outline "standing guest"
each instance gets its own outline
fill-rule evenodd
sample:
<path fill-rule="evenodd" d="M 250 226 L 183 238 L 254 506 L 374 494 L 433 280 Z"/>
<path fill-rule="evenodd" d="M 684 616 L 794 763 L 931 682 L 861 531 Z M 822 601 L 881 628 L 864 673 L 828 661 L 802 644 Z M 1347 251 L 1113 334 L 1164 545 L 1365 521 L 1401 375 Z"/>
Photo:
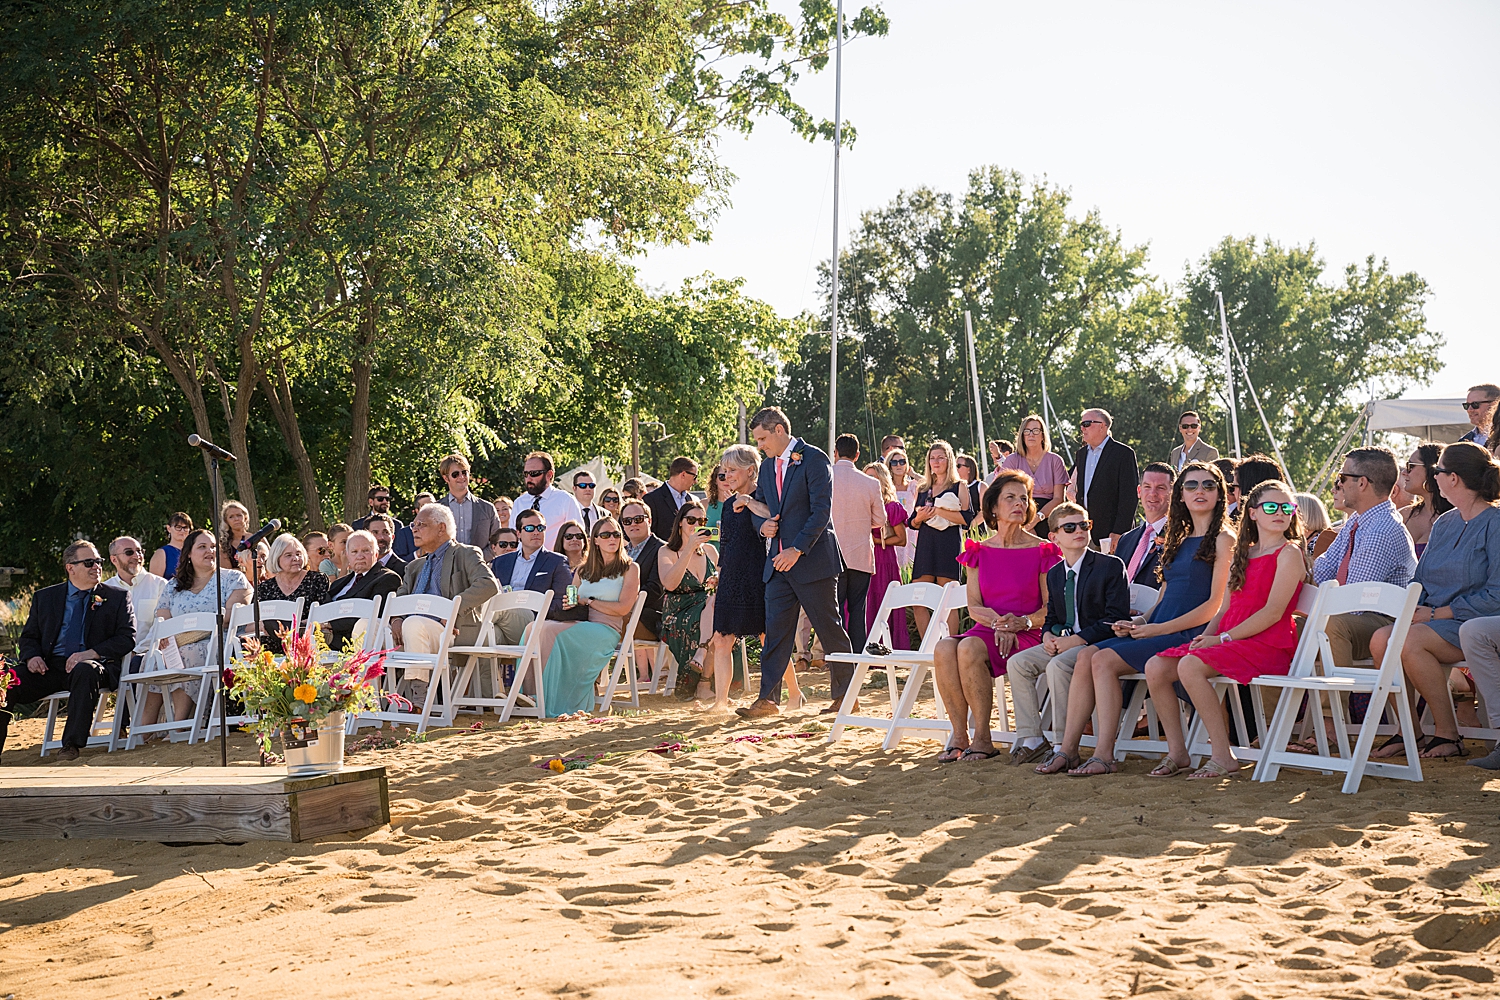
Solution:
<path fill-rule="evenodd" d="M 886 526 L 872 530 L 874 549 L 874 570 L 870 586 L 870 597 L 866 603 L 866 637 L 874 627 L 875 618 L 885 594 L 891 583 L 901 584 L 901 572 L 897 553 L 906 543 L 906 510 L 897 497 L 888 467 L 882 463 L 872 463 L 863 470 L 879 483 L 886 519 Z M 890 613 L 891 649 L 910 649 L 906 608 L 900 608 Z"/>
<path fill-rule="evenodd" d="M 399 578 L 404 572 L 407 562 L 392 551 L 392 546 L 395 533 L 394 520 L 389 514 L 372 514 L 367 520 L 367 530 L 375 540 L 377 545 L 377 563 L 397 574 Z"/>
<path fill-rule="evenodd" d="M 623 504 L 620 524 L 625 535 L 626 555 L 640 567 L 640 588 L 646 592 L 647 597 L 639 622 L 635 638 L 649 642 L 658 642 L 661 626 L 664 589 L 660 578 L 658 554 L 662 541 L 652 530 L 652 514 L 643 501 L 635 498 Z"/>
<path fill-rule="evenodd" d="M 705 667 L 707 651 L 712 644 L 714 589 L 717 584 L 717 550 L 709 544 L 706 512 L 696 499 L 691 499 L 677 510 L 672 531 L 666 543 L 658 549 L 658 571 L 664 589 L 662 637 L 679 665 L 677 693 L 680 700 L 695 698 L 702 703 L 713 696 Z"/>
<path fill-rule="evenodd" d="M 970 494 L 970 505 L 972 509 L 978 510 L 982 486 L 979 469 L 973 458 L 965 454 L 959 454 L 956 458 L 955 466 L 960 480 L 968 487 Z"/>
<path fill-rule="evenodd" d="M 538 511 L 526 510 L 516 515 L 517 527 L 502 530 L 499 544 L 504 551 L 491 564 L 493 573 L 501 587 L 510 591 L 553 592 L 548 614 L 554 617 L 563 611 L 567 587 L 571 585 L 573 573 L 565 556 L 546 550 L 543 546 L 547 525 Z M 506 609 L 497 615 L 495 619 L 500 644 L 515 645 L 521 641 L 525 628 L 535 617 L 532 613 L 519 609 Z"/>
<path fill-rule="evenodd" d="M 397 528 L 391 547 L 392 552 L 399 558 L 408 563 L 415 557 L 416 545 L 410 524 Z M 426 491 L 415 494 L 413 505 L 413 516 L 425 506 L 436 502 L 435 495 Z"/>
<path fill-rule="evenodd" d="M 645 488 L 641 477 L 630 477 L 622 484 L 621 491 L 622 500 L 627 499 L 639 499 L 643 497 L 645 493 Z"/>
<path fill-rule="evenodd" d="M 369 530 L 355 530 L 346 541 L 346 555 L 351 571 L 329 585 L 324 604 L 349 599 L 365 599 L 383 601 L 398 590 L 402 581 L 400 575 L 376 562 L 380 545 Z M 356 647 L 363 642 L 362 618 L 347 618 L 331 620 L 326 627 L 330 635 L 329 647 L 337 651 L 345 649 L 351 642 Z M 369 524 L 383 523 L 378 519 L 389 517 L 381 513 L 372 513 Z M 313 574 L 308 574 L 308 578 L 319 579 Z"/>
<path fill-rule="evenodd" d="M 1164 538 L 1172 498 L 1174 473 L 1171 466 L 1158 462 L 1146 465 L 1136 491 L 1146 520 L 1121 536 L 1115 554 L 1125 563 L 1129 583 L 1155 587 L 1157 583 L 1157 568 L 1161 544 Z M 1132 613 L 1139 613 L 1140 609 L 1132 609 Z"/>
<path fill-rule="evenodd" d="M 556 535 L 556 541 L 553 547 L 554 552 L 564 557 L 570 572 L 577 572 L 586 560 L 588 534 L 578 521 L 567 521 L 561 525 Z"/>
<path fill-rule="evenodd" d="M 31 703 L 61 691 L 69 695 L 60 759 L 75 760 L 88 743 L 99 689 L 118 687 L 122 659 L 129 655 L 136 642 L 136 627 L 130 599 L 121 588 L 100 586 L 103 560 L 91 542 L 77 540 L 66 547 L 62 555 L 67 581 L 36 591 L 18 644 L 19 664 L 9 669 L 14 686 L 7 692 L 0 685 L 0 751 L 4 746 L 11 715 L 3 705 Z"/>
<path fill-rule="evenodd" d="M 496 509 L 499 524 L 502 529 L 511 527 L 512 520 L 513 504 L 512 498 L 503 495 L 496 497 L 493 503 Z"/>
<path fill-rule="evenodd" d="M 218 610 L 217 595 L 222 591 L 224 602 L 222 610 L 227 620 L 232 608 L 249 602 L 251 590 L 248 580 L 238 569 L 220 569 L 216 541 L 212 533 L 202 529 L 191 532 L 183 542 L 184 556 L 166 590 L 164 602 L 159 604 L 156 611 L 158 619 L 198 613 L 214 614 Z M 215 636 L 213 632 L 179 634 L 175 641 L 185 667 L 192 668 L 204 666 L 208 661 Z M 188 683 L 167 684 L 166 694 L 172 698 L 175 719 L 188 718 L 193 705 Z M 163 690 L 148 685 L 142 718 L 149 724 L 157 719 L 162 707 Z"/>
<path fill-rule="evenodd" d="M 903 505 L 910 527 L 910 516 L 914 512 L 920 484 L 919 478 L 912 470 L 906 453 L 903 449 L 897 448 L 888 453 L 883 460 L 891 474 L 898 501 Z M 910 529 L 907 533 L 907 540 L 898 553 L 899 564 L 904 569 L 910 569 L 915 553 L 917 531 Z"/>
<path fill-rule="evenodd" d="M 1298 508 L 1298 515 L 1306 536 L 1304 540 L 1305 551 L 1309 560 L 1314 559 L 1331 545 L 1335 534 L 1330 517 L 1321 500 L 1309 493 L 1296 493 L 1293 498 Z"/>
<path fill-rule="evenodd" d="M 601 506 L 608 515 L 619 519 L 622 500 L 619 490 L 612 487 L 603 491 L 600 502 Z"/>
<path fill-rule="evenodd" d="M 321 573 L 309 570 L 309 557 L 301 542 L 290 533 L 282 533 L 273 540 L 268 559 L 268 568 L 272 575 L 261 581 L 255 591 L 255 596 L 261 601 L 285 600 L 294 601 L 302 598 L 304 614 L 315 603 L 326 603 L 329 598 L 329 580 Z M 262 620 L 263 645 L 279 656 L 285 651 L 279 634 L 282 629 L 295 627 L 293 622 L 282 620 Z M 345 535 L 345 556 L 347 560 L 347 542 L 349 535 Z"/>
<path fill-rule="evenodd" d="M 1220 609 L 1227 582 L 1235 536 L 1225 528 L 1225 492 L 1223 479 L 1215 465 L 1192 461 L 1177 475 L 1159 567 L 1160 599 L 1145 624 L 1126 619 L 1112 624 L 1116 636 L 1084 647 L 1079 654 L 1068 696 L 1066 729 L 1060 751 L 1036 769 L 1040 774 L 1065 771 L 1083 777 L 1117 772 L 1113 758 L 1122 705 L 1120 677 L 1139 672 L 1153 655 L 1195 638 Z M 1097 708 L 1095 756 L 1079 765 L 1078 752 L 1084 729 Z M 1163 715 L 1177 710 L 1175 701 L 1157 712 Z"/>
<path fill-rule="evenodd" d="M 765 596 L 764 567 L 766 560 L 766 544 L 756 527 L 750 505 L 758 478 L 759 460 L 756 450 L 748 445 L 738 444 L 726 449 L 720 460 L 724 506 L 720 522 L 720 568 L 713 613 L 714 691 L 714 712 L 728 712 L 733 659 L 739 638 L 761 635 L 765 630 Z M 800 707 L 801 697 L 795 674 L 788 672 L 787 679 L 793 702 Z"/>
<path fill-rule="evenodd" d="M 912 582 L 936 582 L 940 587 L 959 578 L 958 558 L 966 530 L 973 521 L 976 511 L 970 504 L 970 495 L 955 475 L 956 460 L 950 444 L 942 439 L 931 444 L 927 454 L 926 472 L 915 501 L 915 508 L 907 523 L 918 529 L 912 568 Z M 919 631 L 925 633 L 930 614 L 925 608 L 917 607 L 913 609 Z M 958 613 L 956 609 L 950 619 L 950 633 L 958 633 Z"/>
<path fill-rule="evenodd" d="M 890 456 L 893 451 L 904 451 L 906 446 L 903 438 L 898 435 L 888 435 L 882 438 L 880 449 L 881 451 L 882 461 L 886 461 Z"/>
<path fill-rule="evenodd" d="M 538 510 L 549 527 L 545 542 L 546 547 L 551 548 L 555 544 L 557 532 L 565 521 L 582 521 L 582 515 L 577 500 L 569 493 L 553 485 L 555 470 L 552 458 L 547 452 L 535 451 L 526 456 L 523 468 L 525 491 L 516 501 L 517 512 L 527 510 Z"/>
<path fill-rule="evenodd" d="M 1017 446 L 1006 439 L 995 439 L 988 442 L 988 447 L 992 466 L 997 469 L 1001 467 L 1005 459 L 1015 452 Z"/>
<path fill-rule="evenodd" d="M 347 537 L 353 529 L 348 524 L 341 522 L 331 526 L 328 531 L 328 539 L 332 552 L 318 563 L 318 571 L 325 575 L 329 581 L 343 576 L 347 571 L 347 562 L 345 548 Z"/>
<path fill-rule="evenodd" d="M 588 621 L 548 623 L 547 630 L 555 635 L 545 658 L 543 676 L 546 710 L 553 716 L 593 711 L 595 704 L 595 684 L 622 642 L 622 632 L 640 591 L 640 567 L 625 554 L 620 527 L 610 518 L 596 522 L 589 541 L 587 562 L 573 575 L 573 583 L 578 589 L 578 605 L 588 610 Z"/>
<path fill-rule="evenodd" d="M 229 500 L 222 506 L 220 516 L 220 557 L 222 568 L 238 568 L 244 571 L 251 556 L 248 551 L 238 551 L 238 545 L 251 533 L 248 509 L 237 501 Z"/>
<path fill-rule="evenodd" d="M 1075 473 L 1078 479 L 1078 500 L 1089 512 L 1094 540 L 1101 543 L 1108 538 L 1108 552 L 1113 552 L 1121 536 L 1133 526 L 1136 504 L 1135 491 L 1140 479 L 1135 451 L 1111 437 L 1112 416 L 1101 408 L 1092 408 L 1081 413 L 1080 436 L 1083 443 L 1075 455 Z"/>
<path fill-rule="evenodd" d="M 1314 560 L 1313 579 L 1316 586 L 1335 579 L 1341 586 L 1381 582 L 1404 588 L 1412 582 L 1417 562 L 1412 541 L 1389 497 L 1400 473 L 1394 456 L 1387 447 L 1355 448 L 1346 454 L 1334 485 L 1336 502 L 1342 501 L 1350 515 L 1326 549 Z M 1393 623 L 1393 618 L 1373 612 L 1355 612 L 1329 617 L 1325 631 L 1335 666 L 1346 667 L 1369 656 L 1374 632 Z"/>
<path fill-rule="evenodd" d="M 1017 432 L 1017 450 L 1003 460 L 1000 467 L 1026 472 L 1034 482 L 1034 498 L 1038 506 L 1038 522 L 1047 519 L 1053 509 L 1065 500 L 1064 489 L 1068 481 L 1068 471 L 1061 457 L 1052 451 L 1050 438 L 1044 421 L 1036 413 L 1024 417 Z"/>
<path fill-rule="evenodd" d="M 351 522 L 351 529 L 356 530 L 367 530 L 372 517 L 376 515 L 382 515 L 391 518 L 394 527 L 398 528 L 402 526 L 401 522 L 390 515 L 390 508 L 392 500 L 392 493 L 388 486 L 376 484 L 371 486 L 367 491 L 367 514 Z"/>
<path fill-rule="evenodd" d="M 828 456 L 811 444 L 792 435 L 789 419 L 779 408 L 767 407 L 757 412 L 750 425 L 757 446 L 768 460 L 760 468 L 757 494 L 771 516 L 760 523 L 762 535 L 770 540 L 769 561 L 763 573 L 766 590 L 766 646 L 762 657 L 760 697 L 751 706 L 736 710 L 744 718 L 759 718 L 778 715 L 782 681 L 795 644 L 799 610 L 806 613 L 826 653 L 850 652 L 850 641 L 838 614 L 837 579 L 845 566 L 832 527 L 832 481 Z"/>
<path fill-rule="evenodd" d="M 1189 410 L 1182 413 L 1179 419 L 1179 428 L 1184 443 L 1171 448 L 1169 463 L 1174 473 L 1190 461 L 1213 462 L 1219 458 L 1219 451 L 1200 439 L 1201 419 L 1197 412 Z"/>
<path fill-rule="evenodd" d="M 686 457 L 676 457 L 671 463 L 667 480 L 655 489 L 645 494 L 644 499 L 652 514 L 653 530 L 659 538 L 666 539 L 675 524 L 677 511 L 692 498 L 690 493 L 698 479 L 698 468 L 696 462 Z"/>
<path fill-rule="evenodd" d="M 178 511 L 169 518 L 165 527 L 169 537 L 169 542 L 152 554 L 148 569 L 155 575 L 170 579 L 175 576 L 177 567 L 187 535 L 193 531 L 193 521 L 187 513 Z"/>
<path fill-rule="evenodd" d="M 1476 690 L 1486 706 L 1488 719 L 1480 721 L 1489 728 L 1500 729 L 1500 616 L 1488 616 L 1463 622 L 1460 631 L 1460 643 Z M 1471 765 L 1490 770 L 1500 770 L 1500 741 L 1496 741 L 1486 756 L 1470 761 Z"/>
<path fill-rule="evenodd" d="M 1016 470 L 1002 470 L 983 496 L 983 519 L 995 534 L 978 543 L 970 541 L 959 561 L 972 570 L 967 581 L 968 608 L 976 624 L 961 636 L 940 640 L 934 652 L 934 679 L 954 734 L 938 758 L 940 762 L 989 760 L 1001 753 L 992 743 L 991 718 L 995 678 L 1006 672 L 1010 656 L 1039 644 L 1048 603 L 1047 572 L 1061 557 L 1060 547 L 1029 532 L 1025 526 L 1036 521 L 1029 476 Z"/>
<path fill-rule="evenodd" d="M 1239 486 L 1235 476 L 1238 461 L 1234 458 L 1222 457 L 1212 462 L 1222 475 L 1225 483 L 1226 495 L 1228 500 L 1227 515 L 1231 521 L 1236 520 L 1239 515 Z"/>
<path fill-rule="evenodd" d="M 1414 450 L 1399 481 L 1412 500 L 1412 504 L 1401 510 L 1402 519 L 1412 538 L 1417 556 L 1421 557 L 1436 518 L 1453 508 L 1439 490 L 1434 468 L 1438 463 L 1442 446 L 1434 443 L 1423 443 Z"/>
<path fill-rule="evenodd" d="M 593 501 L 598 487 L 593 474 L 586 471 L 578 471 L 572 478 L 573 493 L 580 509 L 582 526 L 586 536 L 592 529 L 593 523 L 609 513 Z"/>
<path fill-rule="evenodd" d="M 1049 759 L 1061 751 L 1047 746 L 1043 737 L 1044 725 L 1060 736 L 1065 730 L 1070 687 L 1078 655 L 1084 647 L 1112 637 L 1113 623 L 1130 617 L 1130 591 L 1121 557 L 1102 554 L 1090 548 L 1087 512 L 1077 504 L 1067 502 L 1057 505 L 1048 520 L 1050 541 L 1059 548 L 1062 559 L 1047 571 L 1046 586 L 1048 601 L 1041 644 L 1013 653 L 1007 665 L 1015 711 L 1017 739 L 1009 762 L 1016 767 L 1039 759 Z M 1037 682 L 1045 676 L 1051 694 L 1050 719 L 1042 720 Z"/>
<path fill-rule="evenodd" d="M 1418 562 L 1414 579 L 1424 587 L 1401 653 L 1402 670 L 1432 711 L 1435 733 L 1419 751 L 1423 759 L 1468 755 L 1457 729 L 1458 723 L 1449 690 L 1449 666 L 1465 658 L 1459 641 L 1462 623 L 1470 619 L 1500 615 L 1500 506 L 1500 468 L 1484 448 L 1469 441 L 1444 447 L 1436 467 L 1438 489 L 1454 508 L 1435 520 L 1427 546 Z M 1376 632 L 1370 643 L 1372 658 L 1382 661 L 1393 628 L 1388 626 Z M 1388 757 L 1404 751 L 1399 732 L 1373 753 L 1371 757 Z"/>
<path fill-rule="evenodd" d="M 1500 386 L 1487 383 L 1470 387 L 1463 406 L 1472 428 L 1459 438 L 1460 442 L 1470 442 L 1483 447 L 1489 443 L 1490 427 L 1500 399 Z"/>
<path fill-rule="evenodd" d="M 866 612 L 871 581 L 875 570 L 875 554 L 870 532 L 885 530 L 889 522 L 882 498 L 880 483 L 856 468 L 860 452 L 858 439 L 853 434 L 842 434 L 835 441 L 835 462 L 830 471 L 832 482 L 832 519 L 835 536 L 843 540 L 839 546 L 845 564 L 838 580 L 838 599 L 846 632 L 854 650 L 864 651 L 868 637 Z M 834 661 L 829 664 L 832 702 L 822 714 L 838 712 L 854 672 L 853 665 Z"/>
<path fill-rule="evenodd" d="M 500 525 L 498 513 L 492 503 L 476 496 L 470 489 L 471 469 L 468 460 L 461 454 L 454 453 L 446 456 L 439 463 L 440 474 L 449 487 L 448 493 L 441 501 L 453 513 L 457 532 L 454 539 L 457 543 L 483 549 L 487 548 L 491 537 Z"/>
<path fill-rule="evenodd" d="M 723 510 L 724 486 L 726 479 L 722 466 L 716 466 L 709 478 L 704 504 L 705 511 L 707 516 L 707 528 L 712 533 L 716 531 L 722 518 Z"/>
<path fill-rule="evenodd" d="M 1221 675 L 1244 685 L 1262 674 L 1287 674 L 1298 639 L 1292 617 L 1306 573 L 1297 508 L 1286 483 L 1262 482 L 1245 494 L 1246 510 L 1233 551 L 1225 603 L 1203 631 L 1189 642 L 1160 651 L 1144 667 L 1151 696 L 1158 707 L 1175 706 L 1175 684 L 1181 683 L 1208 731 L 1212 756 L 1189 779 L 1215 779 L 1242 768 L 1232 753 L 1228 722 L 1221 696 L 1211 682 Z M 1179 711 L 1163 710 L 1157 713 L 1169 750 L 1150 776 L 1169 777 L 1187 768 L 1190 760 Z"/>
<path fill-rule="evenodd" d="M 1500 458 L 1500 404 L 1492 409 L 1491 421 L 1487 436 L 1486 446 L 1494 457 Z"/>

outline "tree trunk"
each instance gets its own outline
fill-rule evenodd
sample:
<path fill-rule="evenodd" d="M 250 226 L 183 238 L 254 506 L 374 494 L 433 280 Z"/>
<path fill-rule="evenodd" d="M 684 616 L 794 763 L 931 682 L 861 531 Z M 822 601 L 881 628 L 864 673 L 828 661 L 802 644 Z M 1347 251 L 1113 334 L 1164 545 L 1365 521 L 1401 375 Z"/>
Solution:
<path fill-rule="evenodd" d="M 302 439 L 283 358 L 279 354 L 275 360 L 277 380 L 273 383 L 262 368 L 260 372 L 260 382 L 285 441 L 292 455 L 303 495 L 305 519 L 308 530 L 325 530 L 326 523 L 321 512 L 320 492 L 311 462 Z"/>
<path fill-rule="evenodd" d="M 351 433 L 346 460 L 344 495 L 344 509 L 347 520 L 361 515 L 370 485 L 370 448 L 368 439 L 370 420 L 370 393 L 376 325 L 374 297 L 368 294 L 362 306 L 357 344 L 351 372 L 352 380 Z"/>

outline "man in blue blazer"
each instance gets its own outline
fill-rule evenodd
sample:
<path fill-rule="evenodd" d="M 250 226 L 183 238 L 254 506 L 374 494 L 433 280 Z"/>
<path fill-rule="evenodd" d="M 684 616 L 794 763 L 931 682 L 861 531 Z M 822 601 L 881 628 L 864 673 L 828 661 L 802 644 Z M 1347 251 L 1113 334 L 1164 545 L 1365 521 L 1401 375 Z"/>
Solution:
<path fill-rule="evenodd" d="M 832 479 L 828 454 L 791 435 L 789 419 L 778 407 L 760 409 L 751 422 L 751 435 L 767 460 L 761 464 L 756 498 L 769 507 L 769 519 L 754 518 L 771 544 L 764 572 L 766 586 L 766 636 L 761 662 L 761 689 L 759 699 L 749 707 L 736 710 L 744 718 L 761 718 L 778 714 L 782 680 L 795 644 L 799 610 L 806 613 L 826 653 L 851 651 L 850 640 L 842 624 L 837 597 L 837 580 L 845 567 L 832 524 Z"/>
<path fill-rule="evenodd" d="M 499 545 L 504 553 L 492 561 L 491 568 L 502 590 L 526 590 L 538 593 L 553 592 L 548 615 L 556 615 L 562 611 L 566 589 L 572 582 L 573 575 L 564 556 L 543 548 L 547 524 L 539 511 L 527 509 L 515 515 L 515 528 L 499 530 Z M 532 616 L 518 609 L 502 611 L 496 618 L 498 641 L 504 644 L 518 644 Z M 518 550 L 507 551 L 518 539 Z"/>

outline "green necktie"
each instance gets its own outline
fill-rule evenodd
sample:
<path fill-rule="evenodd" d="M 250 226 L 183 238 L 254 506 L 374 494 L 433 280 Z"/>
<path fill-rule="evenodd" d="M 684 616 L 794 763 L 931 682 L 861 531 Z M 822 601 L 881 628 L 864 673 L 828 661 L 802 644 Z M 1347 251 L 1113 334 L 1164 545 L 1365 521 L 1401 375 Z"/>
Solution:
<path fill-rule="evenodd" d="M 1076 572 L 1072 569 L 1067 569 L 1064 591 L 1065 613 L 1064 627 L 1073 630 L 1075 618 L 1075 584 Z"/>

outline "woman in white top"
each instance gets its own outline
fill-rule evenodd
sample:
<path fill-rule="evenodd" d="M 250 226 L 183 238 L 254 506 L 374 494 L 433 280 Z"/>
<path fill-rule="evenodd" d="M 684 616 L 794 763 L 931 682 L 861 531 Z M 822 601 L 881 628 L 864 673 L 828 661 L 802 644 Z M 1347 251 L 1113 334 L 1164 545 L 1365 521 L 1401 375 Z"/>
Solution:
<path fill-rule="evenodd" d="M 169 584 L 156 611 L 158 620 L 201 612 L 212 613 L 216 610 L 216 594 L 222 589 L 226 618 L 233 607 L 247 603 L 250 596 L 250 584 L 239 570 L 220 568 L 216 540 L 211 532 L 198 528 L 187 535 L 175 577 Z M 207 663 L 214 632 L 182 633 L 175 638 L 184 666 L 197 667 Z M 179 719 L 187 718 L 192 706 L 185 684 L 167 685 L 173 700 L 174 716 Z M 162 691 L 149 686 L 143 717 L 148 724 L 156 721 L 162 705 Z"/>

